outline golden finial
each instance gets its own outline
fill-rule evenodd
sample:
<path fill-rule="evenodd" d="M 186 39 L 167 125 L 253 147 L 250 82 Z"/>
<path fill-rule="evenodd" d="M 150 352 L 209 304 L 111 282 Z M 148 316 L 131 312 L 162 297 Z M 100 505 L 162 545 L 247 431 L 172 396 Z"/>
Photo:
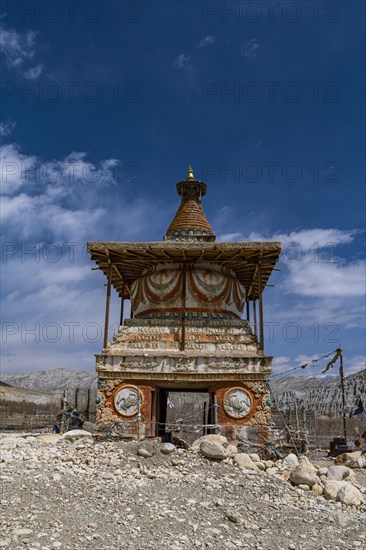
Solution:
<path fill-rule="evenodd" d="M 193 172 L 193 171 L 190 165 L 189 164 L 188 171 L 187 180 L 194 181 L 195 179 Z"/>

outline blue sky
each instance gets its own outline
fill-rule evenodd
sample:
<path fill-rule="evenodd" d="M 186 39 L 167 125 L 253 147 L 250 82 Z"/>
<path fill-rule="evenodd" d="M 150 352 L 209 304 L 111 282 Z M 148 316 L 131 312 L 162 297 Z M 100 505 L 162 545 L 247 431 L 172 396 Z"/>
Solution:
<path fill-rule="evenodd" d="M 365 136 L 364 87 L 365 6 L 363 2 L 248 2 L 184 1 L 80 2 L 44 2 L 2 2 L 0 45 L 1 95 L 2 321 L 2 370 L 9 372 L 65 367 L 82 370 L 94 368 L 94 353 L 101 351 L 105 288 L 101 274 L 92 270 L 84 248 L 88 240 L 160 241 L 179 203 L 174 184 L 185 176 L 189 162 L 197 177 L 209 184 L 203 207 L 219 240 L 281 239 L 284 249 L 280 265 L 265 294 L 266 352 L 274 356 L 275 372 L 291 368 L 343 345 L 346 373 L 365 368 L 364 311 Z M 118 319 L 117 296 L 112 296 L 111 335 Z M 319 374 L 321 366 L 302 373 Z"/>

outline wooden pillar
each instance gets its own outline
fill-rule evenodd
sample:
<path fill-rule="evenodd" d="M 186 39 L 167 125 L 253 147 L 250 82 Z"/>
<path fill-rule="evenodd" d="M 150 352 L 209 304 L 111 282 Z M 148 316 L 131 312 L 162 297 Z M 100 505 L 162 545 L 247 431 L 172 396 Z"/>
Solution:
<path fill-rule="evenodd" d="M 214 433 L 217 434 L 219 433 L 218 418 L 218 406 L 216 392 L 214 394 L 214 402 L 213 406 L 214 416 L 214 425 L 215 425 L 214 429 Z"/>
<path fill-rule="evenodd" d="M 120 316 L 120 326 L 124 325 L 123 324 L 124 314 L 124 286 L 123 284 L 122 291 L 121 303 Z"/>
<path fill-rule="evenodd" d="M 137 439 L 139 442 L 140 438 L 140 434 L 141 418 L 141 401 L 140 397 L 141 397 L 140 389 L 139 386 L 137 390 L 138 394 L 138 405 L 137 424 Z"/>
<path fill-rule="evenodd" d="M 206 435 L 207 433 L 207 420 L 206 418 L 207 404 L 208 403 L 204 402 L 203 409 L 203 431 L 202 435 Z"/>
<path fill-rule="evenodd" d="M 74 405 L 74 409 L 77 410 L 78 410 L 78 402 L 79 388 L 76 388 L 75 392 Z"/>
<path fill-rule="evenodd" d="M 86 420 L 90 421 L 90 388 L 88 388 L 87 393 L 87 402 L 85 411 L 84 415 L 85 413 Z M 94 401 L 95 403 L 95 398 Z"/>
<path fill-rule="evenodd" d="M 151 437 L 155 437 L 157 435 L 156 430 L 156 426 L 157 406 L 157 392 L 154 387 L 151 392 L 151 424 L 150 435 Z"/>
<path fill-rule="evenodd" d="M 341 385 L 342 405 L 343 413 L 342 411 L 343 421 L 343 431 L 344 439 L 347 440 L 346 418 L 346 407 L 345 394 L 344 379 L 343 358 L 342 348 L 337 348 L 337 353 L 339 357 L 340 362 L 340 366 L 339 370 Z"/>
<path fill-rule="evenodd" d="M 250 324 L 250 316 L 249 301 L 250 300 L 246 299 L 246 314 L 247 320 Z"/>
<path fill-rule="evenodd" d="M 256 301 L 254 298 L 252 302 L 253 304 L 253 317 L 254 329 L 254 333 L 257 339 L 258 336 L 257 327 L 257 314 Z"/>
<path fill-rule="evenodd" d="M 107 281 L 107 285 L 106 306 L 105 315 L 104 336 L 104 341 L 103 346 L 104 350 L 106 350 L 108 341 L 108 334 L 109 318 L 110 306 L 111 284 L 111 267 L 112 267 L 111 263 L 109 263 Z"/>
<path fill-rule="evenodd" d="M 259 305 L 259 338 L 260 348 L 263 352 L 264 350 L 264 331 L 263 310 L 262 290 L 261 275 L 261 265 L 259 261 L 258 268 L 258 283 Z"/>

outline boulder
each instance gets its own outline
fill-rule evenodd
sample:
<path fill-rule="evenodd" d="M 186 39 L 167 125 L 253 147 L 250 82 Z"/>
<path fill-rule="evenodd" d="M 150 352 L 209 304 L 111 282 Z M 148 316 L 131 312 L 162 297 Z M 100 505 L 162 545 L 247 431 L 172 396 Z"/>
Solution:
<path fill-rule="evenodd" d="M 327 475 L 327 479 L 340 481 L 344 480 L 349 477 L 352 473 L 352 472 L 348 467 L 340 465 L 333 465 L 328 468 Z"/>
<path fill-rule="evenodd" d="M 238 465 L 240 467 L 238 468 L 249 470 L 260 471 L 255 463 L 251 458 L 249 454 L 245 453 L 238 453 L 234 458 L 234 463 Z"/>
<path fill-rule="evenodd" d="M 344 453 L 336 457 L 335 464 L 342 464 L 349 468 L 366 468 L 366 454 L 362 455 L 361 451 L 356 451 L 349 453 Z"/>
<path fill-rule="evenodd" d="M 194 441 L 191 448 L 192 450 L 197 452 L 200 450 L 200 446 L 203 441 L 207 441 L 215 443 L 224 447 L 226 447 L 228 444 L 227 438 L 223 436 L 215 434 L 209 434 L 204 436 L 203 436 Z"/>
<path fill-rule="evenodd" d="M 228 445 L 225 449 L 225 450 L 227 457 L 232 458 L 238 453 L 238 450 L 236 446 L 232 445 Z"/>
<path fill-rule="evenodd" d="M 290 454 L 286 456 L 283 460 L 282 464 L 284 468 L 284 469 L 288 469 L 292 470 L 294 468 L 299 465 L 299 460 L 297 456 L 295 454 L 291 453 Z"/>
<path fill-rule="evenodd" d="M 343 485 L 348 483 L 344 481 L 331 480 L 327 480 L 325 483 L 324 488 L 324 496 L 329 500 L 336 500 L 337 498 L 338 492 Z"/>
<path fill-rule="evenodd" d="M 176 450 L 176 446 L 171 443 L 165 443 L 161 446 L 160 450 L 162 453 L 167 455 L 170 454 L 174 453 Z"/>
<path fill-rule="evenodd" d="M 316 474 L 317 470 L 305 456 L 301 456 L 299 460 L 299 464 L 292 469 L 289 480 L 296 485 L 303 484 L 307 484 L 310 488 L 317 482 L 318 478 Z"/>
<path fill-rule="evenodd" d="M 214 460 L 223 460 L 227 458 L 225 450 L 223 446 L 213 441 L 206 441 L 201 441 L 200 448 L 200 453 L 207 458 Z"/>
<path fill-rule="evenodd" d="M 276 467 L 270 467 L 272 468 L 267 468 L 266 473 L 269 475 L 276 475 L 280 473 L 279 469 Z"/>
<path fill-rule="evenodd" d="M 337 500 L 343 504 L 347 505 L 351 505 L 358 506 L 362 504 L 364 499 L 362 493 L 355 487 L 348 482 L 344 482 L 344 484 L 339 490 L 337 494 Z"/>
<path fill-rule="evenodd" d="M 87 441 L 85 440 L 93 441 L 92 435 L 89 431 L 78 429 L 74 429 L 76 430 L 71 430 L 67 432 L 61 436 L 61 439 L 68 442 L 72 442 L 82 440 Z"/>
<path fill-rule="evenodd" d="M 144 447 L 140 447 L 137 452 L 138 455 L 144 458 L 149 458 L 153 456 L 153 454 L 145 448 Z"/>
<path fill-rule="evenodd" d="M 230 511 L 228 512 L 227 513 L 227 519 L 231 522 L 240 525 L 244 522 L 243 521 L 240 515 L 231 511 Z"/>
<path fill-rule="evenodd" d="M 322 486 L 318 483 L 315 483 L 312 487 L 312 491 L 317 495 L 319 496 L 323 494 L 323 490 Z"/>
<path fill-rule="evenodd" d="M 320 477 L 324 475 L 326 476 L 328 471 L 328 468 L 326 467 L 322 467 L 318 469 L 317 474 Z"/>
<path fill-rule="evenodd" d="M 342 511 L 338 510 L 335 513 L 330 516 L 331 521 L 341 526 L 341 527 L 345 527 L 349 522 L 350 521 L 349 519 Z"/>
<path fill-rule="evenodd" d="M 249 454 L 249 455 L 253 462 L 260 462 L 261 459 L 260 458 L 258 454 L 256 453 L 253 453 Z"/>

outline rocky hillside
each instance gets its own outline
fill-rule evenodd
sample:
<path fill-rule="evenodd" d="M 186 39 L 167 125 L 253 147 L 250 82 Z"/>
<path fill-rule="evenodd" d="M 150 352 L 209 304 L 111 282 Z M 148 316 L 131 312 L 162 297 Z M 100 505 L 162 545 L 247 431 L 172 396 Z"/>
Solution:
<path fill-rule="evenodd" d="M 24 374 L 2 374 L 0 384 L 0 430 L 28 430 L 48 428 L 52 427 L 61 408 L 61 399 L 64 389 L 68 389 L 68 401 L 71 406 L 76 406 L 79 411 L 87 415 L 90 420 L 94 419 L 95 409 L 96 383 L 96 372 L 77 372 L 67 369 L 58 369 L 51 371 L 36 372 Z M 80 389 L 76 396 L 76 388 Z"/>
<path fill-rule="evenodd" d="M 0 384 L 0 400 L 17 403 L 30 402 L 39 405 L 60 404 L 60 398 L 55 394 L 51 394 L 47 392 L 42 392 L 34 390 L 30 390 L 25 388 L 13 387 L 7 384 L 5 385 Z"/>
<path fill-rule="evenodd" d="M 273 377 L 270 382 L 279 409 L 284 410 L 297 404 L 299 408 L 305 408 L 319 415 L 337 416 L 341 408 L 341 391 L 339 378 L 329 380 L 315 377 L 293 376 Z M 21 388 L 60 395 L 68 387 L 70 399 L 72 399 L 76 388 L 79 388 L 82 396 L 90 388 L 94 394 L 97 386 L 97 374 L 93 371 L 74 371 L 70 369 L 57 369 L 55 370 L 16 374 L 3 374 L 1 378 L 4 383 Z M 354 410 L 355 395 L 362 395 L 366 405 L 366 369 L 356 373 L 345 378 L 345 388 L 347 408 L 349 412 Z"/>
<path fill-rule="evenodd" d="M 269 381 L 278 407 L 283 410 L 297 406 L 314 412 L 319 415 L 337 416 L 341 410 L 342 406 L 341 387 L 339 378 L 331 380 L 324 380 L 316 377 L 290 376 L 274 377 Z M 361 395 L 366 406 L 366 369 L 354 374 L 346 377 L 344 381 L 347 411 L 352 413 L 355 408 L 354 402 L 357 395 Z"/>
<path fill-rule="evenodd" d="M 2 382 L 18 387 L 50 393 L 62 394 L 65 388 L 74 391 L 77 387 L 81 390 L 96 389 L 97 376 L 95 371 L 76 371 L 69 369 L 54 369 L 56 370 L 38 371 L 28 373 L 6 374 L 1 375 Z"/>

